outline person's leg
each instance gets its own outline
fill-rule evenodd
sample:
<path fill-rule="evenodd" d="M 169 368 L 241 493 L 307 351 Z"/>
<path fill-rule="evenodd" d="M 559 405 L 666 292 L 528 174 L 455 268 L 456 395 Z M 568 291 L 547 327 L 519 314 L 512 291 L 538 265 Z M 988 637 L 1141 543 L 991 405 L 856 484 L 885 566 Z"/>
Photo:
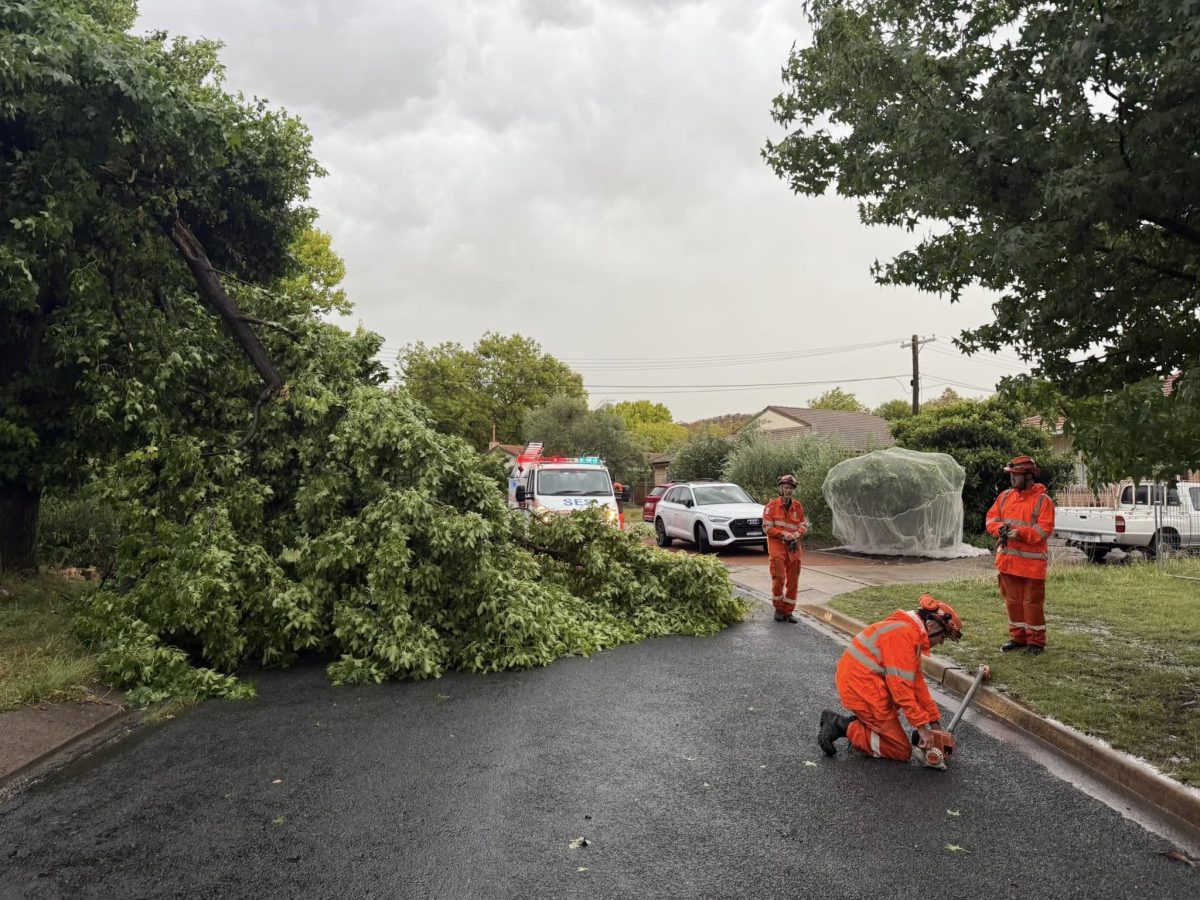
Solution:
<path fill-rule="evenodd" d="M 853 747 L 870 756 L 901 761 L 909 761 L 912 751 L 910 737 L 903 727 L 894 709 L 882 716 L 883 710 L 876 707 L 862 710 L 850 709 L 856 718 L 847 727 L 846 735 Z"/>
<path fill-rule="evenodd" d="M 999 590 L 1006 607 L 1010 640 L 1002 649 L 1012 649 L 1025 646 L 1027 642 L 1025 624 L 1025 610 L 1022 586 L 1020 582 L 1024 580 L 1005 573 L 998 573 Z"/>
<path fill-rule="evenodd" d="M 785 559 L 781 556 L 773 554 L 769 556 L 769 568 L 772 585 L 772 603 L 775 609 L 775 620 L 782 620 L 785 614 L 783 609 L 786 573 Z"/>
<path fill-rule="evenodd" d="M 1025 578 L 1022 585 L 1023 613 L 1026 626 L 1026 642 L 1029 647 L 1045 648 L 1046 644 L 1046 626 L 1044 609 L 1045 591 L 1045 581 L 1041 579 Z"/>

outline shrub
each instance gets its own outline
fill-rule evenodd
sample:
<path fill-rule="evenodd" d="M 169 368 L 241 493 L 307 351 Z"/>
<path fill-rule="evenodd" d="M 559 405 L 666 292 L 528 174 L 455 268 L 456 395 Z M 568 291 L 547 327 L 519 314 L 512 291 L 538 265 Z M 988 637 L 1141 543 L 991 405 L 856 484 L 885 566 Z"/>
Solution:
<path fill-rule="evenodd" d="M 845 457 L 843 446 L 835 438 L 805 437 L 789 441 L 773 442 L 760 435 L 751 437 L 736 445 L 724 469 L 723 478 L 741 486 L 759 501 L 765 503 L 777 495 L 777 482 L 780 475 L 790 473 L 796 477 L 798 483 L 795 495 L 803 505 L 810 523 L 810 531 L 813 536 L 827 538 L 832 536 L 832 518 L 821 489 L 828 471 Z"/>
<path fill-rule="evenodd" d="M 735 446 L 728 438 L 710 435 L 693 438 L 682 444 L 676 452 L 669 468 L 669 479 L 673 481 L 687 481 L 703 479 L 721 479 L 727 461 Z"/>
<path fill-rule="evenodd" d="M 119 538 L 118 517 L 112 506 L 86 494 L 52 494 L 43 494 L 39 512 L 37 543 L 37 553 L 41 565 L 52 569 L 75 568 L 107 570 L 114 563 Z"/>

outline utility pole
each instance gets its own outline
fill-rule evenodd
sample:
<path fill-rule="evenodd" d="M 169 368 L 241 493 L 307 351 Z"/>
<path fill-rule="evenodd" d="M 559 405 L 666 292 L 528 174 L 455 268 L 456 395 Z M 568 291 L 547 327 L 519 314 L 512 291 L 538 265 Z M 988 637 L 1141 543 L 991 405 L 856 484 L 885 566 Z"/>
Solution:
<path fill-rule="evenodd" d="M 927 338 L 920 338 L 917 334 L 913 334 L 910 342 L 901 343 L 901 348 L 912 348 L 912 409 L 914 416 L 920 412 L 920 383 L 919 360 L 919 350 L 922 345 L 936 340 L 936 336 Z"/>

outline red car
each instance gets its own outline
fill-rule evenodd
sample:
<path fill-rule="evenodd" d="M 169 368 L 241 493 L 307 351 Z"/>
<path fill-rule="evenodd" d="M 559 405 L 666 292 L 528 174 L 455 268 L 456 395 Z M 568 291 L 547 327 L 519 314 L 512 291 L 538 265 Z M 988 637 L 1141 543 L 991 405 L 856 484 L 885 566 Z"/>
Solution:
<path fill-rule="evenodd" d="M 643 504 L 643 522 L 653 524 L 657 505 L 660 500 L 667 490 L 673 486 L 674 482 L 669 482 L 664 484 L 656 485 L 646 497 Z"/>

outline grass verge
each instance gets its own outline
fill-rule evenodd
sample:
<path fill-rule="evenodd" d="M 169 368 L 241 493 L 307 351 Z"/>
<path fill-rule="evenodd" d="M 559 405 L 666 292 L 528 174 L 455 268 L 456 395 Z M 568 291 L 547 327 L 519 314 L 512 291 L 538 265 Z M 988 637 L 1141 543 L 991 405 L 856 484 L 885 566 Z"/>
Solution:
<path fill-rule="evenodd" d="M 1200 579 L 1200 560 L 1173 562 L 1170 576 L 1152 564 L 1119 566 L 1076 566 L 1053 569 L 1047 582 L 1048 649 L 1044 655 L 1000 654 L 997 648 L 1008 639 L 1006 613 L 993 578 L 924 585 L 905 585 L 869 588 L 835 598 L 830 606 L 865 622 L 879 620 L 897 608 L 910 608 L 923 589 L 952 604 L 965 621 L 964 638 L 959 644 L 944 645 L 936 651 L 972 669 L 985 662 L 992 666 L 992 686 L 1028 704 L 1033 709 L 1145 759 L 1182 782 L 1200 787 Z"/>
<path fill-rule="evenodd" d="M 90 586 L 83 580 L 43 574 L 31 577 L 0 575 L 0 712 L 47 700 L 82 700 L 92 696 L 89 686 L 96 680 L 97 668 L 95 656 L 73 636 L 71 624 L 78 599 Z"/>

